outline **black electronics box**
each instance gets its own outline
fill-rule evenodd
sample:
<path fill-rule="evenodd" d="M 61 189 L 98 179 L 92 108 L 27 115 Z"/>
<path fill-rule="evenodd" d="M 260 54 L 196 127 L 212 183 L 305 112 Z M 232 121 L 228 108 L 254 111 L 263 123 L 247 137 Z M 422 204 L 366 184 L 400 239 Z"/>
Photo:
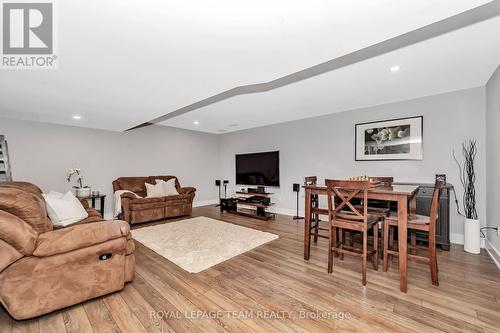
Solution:
<path fill-rule="evenodd" d="M 233 213 L 237 211 L 237 203 L 236 199 L 232 198 L 221 198 L 220 201 L 220 211 L 223 212 L 227 212 L 229 213 L 233 212 Z"/>

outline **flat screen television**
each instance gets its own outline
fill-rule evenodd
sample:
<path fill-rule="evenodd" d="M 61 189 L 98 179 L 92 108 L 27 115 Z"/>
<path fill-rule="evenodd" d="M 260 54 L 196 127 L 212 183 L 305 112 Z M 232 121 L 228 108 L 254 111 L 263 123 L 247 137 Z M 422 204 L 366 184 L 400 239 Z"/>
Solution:
<path fill-rule="evenodd" d="M 275 151 L 271 152 L 267 152 L 244 154 L 237 154 L 235 159 L 236 161 L 236 185 L 252 185 L 256 186 L 279 187 L 280 185 L 279 170 L 279 151 Z"/>

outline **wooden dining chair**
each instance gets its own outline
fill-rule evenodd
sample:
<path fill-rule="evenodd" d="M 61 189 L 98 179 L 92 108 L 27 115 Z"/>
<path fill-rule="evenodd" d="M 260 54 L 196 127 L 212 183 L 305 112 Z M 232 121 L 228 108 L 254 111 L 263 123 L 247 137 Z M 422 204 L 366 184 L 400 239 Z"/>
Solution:
<path fill-rule="evenodd" d="M 444 181 L 436 181 L 433 193 L 430 211 L 430 215 L 428 216 L 413 214 L 408 214 L 408 229 L 414 232 L 419 231 L 428 232 L 428 248 L 427 255 L 417 255 L 416 250 L 414 253 L 408 254 L 408 259 L 425 262 L 429 264 L 430 268 L 432 284 L 438 286 L 438 271 L 436 247 L 436 222 L 438 210 L 440 192 L 444 185 Z M 398 253 L 392 244 L 394 244 L 393 233 L 389 234 L 389 230 L 398 226 L 398 213 L 392 213 L 385 219 L 384 228 L 384 234 L 383 255 L 384 259 L 383 269 L 385 273 L 388 269 L 388 260 L 390 256 L 397 256 Z M 408 241 L 399 239 L 398 241 Z"/>
<path fill-rule="evenodd" d="M 370 181 L 358 181 L 332 180 L 326 179 L 325 183 L 327 187 L 330 236 L 328 256 L 328 273 L 332 273 L 333 267 L 333 259 L 334 253 L 338 253 L 339 258 L 342 260 L 344 254 L 360 256 L 362 260 L 362 284 L 366 286 L 366 277 L 367 261 L 368 257 L 372 257 L 374 269 L 378 270 L 378 229 L 377 224 L 379 220 L 378 216 L 368 214 L 368 209 L 367 202 L 370 185 Z M 349 245 L 343 242 L 343 230 L 361 232 L 362 236 L 362 249 Z M 351 201 L 355 201 L 355 197 L 362 195 L 363 209 L 359 210 L 354 207 Z M 368 230 L 373 229 L 373 250 L 368 253 Z"/>
<path fill-rule="evenodd" d="M 380 217 L 379 224 L 380 226 L 381 242 L 383 245 L 383 228 L 384 218 L 388 216 L 390 212 L 390 207 L 391 203 L 387 201 L 368 199 L 368 214 L 378 216 Z M 372 181 L 380 182 L 385 187 L 391 187 L 394 181 L 394 177 L 367 177 Z M 352 232 L 347 232 L 347 236 L 349 237 L 349 246 L 350 244 L 352 247 L 354 236 Z M 362 201 L 358 199 L 355 206 L 356 209 L 360 210 L 363 208 Z M 371 233 L 369 236 L 373 236 Z"/>
<path fill-rule="evenodd" d="M 311 225 L 310 229 L 311 231 L 310 235 L 313 236 L 314 243 L 317 243 L 318 237 L 327 239 L 330 237 L 319 234 L 319 231 L 329 231 L 329 229 L 320 227 L 320 221 L 319 214 L 326 214 L 327 210 L 319 208 L 319 198 L 318 194 L 313 194 L 311 197 Z M 317 185 L 317 176 L 309 176 L 304 178 L 304 185 Z"/>
<path fill-rule="evenodd" d="M 389 215 L 390 209 L 390 202 L 386 201 L 369 199 L 368 204 L 368 213 L 372 215 L 376 215 L 381 217 L 385 217 Z M 385 187 L 391 187 L 394 181 L 394 177 L 368 177 L 373 182 L 379 182 Z M 361 207 L 359 204 L 356 206 Z"/>

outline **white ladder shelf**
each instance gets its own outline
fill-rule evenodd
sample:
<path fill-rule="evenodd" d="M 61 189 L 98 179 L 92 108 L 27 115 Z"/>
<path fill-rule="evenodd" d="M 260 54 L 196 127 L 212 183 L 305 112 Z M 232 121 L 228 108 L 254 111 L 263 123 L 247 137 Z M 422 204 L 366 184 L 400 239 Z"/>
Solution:
<path fill-rule="evenodd" d="M 12 176 L 10 163 L 9 159 L 8 146 L 4 136 L 0 134 L 0 182 L 5 181 L 12 181 Z"/>

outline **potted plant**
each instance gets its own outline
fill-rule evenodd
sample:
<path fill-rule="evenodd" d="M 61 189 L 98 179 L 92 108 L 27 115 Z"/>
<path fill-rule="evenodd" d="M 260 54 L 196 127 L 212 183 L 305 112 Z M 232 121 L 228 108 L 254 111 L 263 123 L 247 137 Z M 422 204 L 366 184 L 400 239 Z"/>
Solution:
<path fill-rule="evenodd" d="M 476 177 L 474 167 L 474 163 L 477 152 L 477 141 L 474 139 L 467 139 L 462 145 L 462 151 L 464 158 L 463 165 L 461 165 L 453 152 L 453 156 L 459 168 L 460 174 L 460 180 L 464 190 L 462 201 L 464 214 L 459 212 L 464 218 L 464 250 L 467 252 L 476 254 L 480 253 L 480 223 L 476 208 L 476 202 L 475 183 Z"/>
<path fill-rule="evenodd" d="M 72 177 L 74 176 L 76 177 L 77 185 L 76 185 L 72 187 L 76 189 L 76 196 L 79 197 L 86 197 L 90 196 L 91 192 L 91 188 L 88 186 L 83 186 L 83 177 L 81 173 L 81 169 L 77 168 L 72 168 L 74 169 L 70 169 L 67 175 L 67 180 L 68 184 L 70 182 Z"/>

